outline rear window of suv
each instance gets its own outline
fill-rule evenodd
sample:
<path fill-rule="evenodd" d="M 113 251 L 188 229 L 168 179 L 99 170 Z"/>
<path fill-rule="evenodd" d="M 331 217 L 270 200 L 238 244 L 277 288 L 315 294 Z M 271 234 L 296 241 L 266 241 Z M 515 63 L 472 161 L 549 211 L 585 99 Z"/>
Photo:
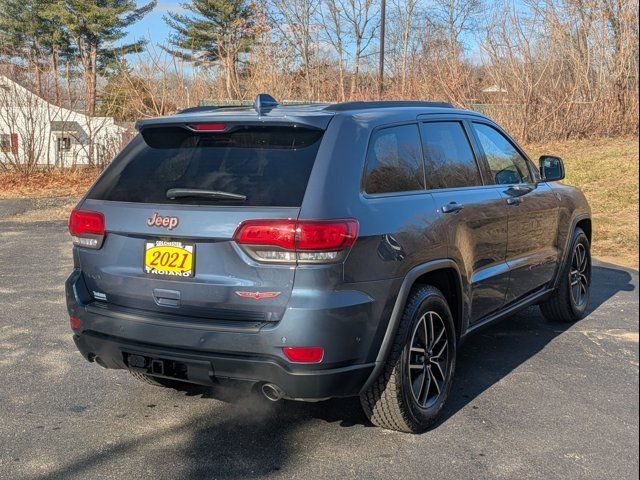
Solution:
<path fill-rule="evenodd" d="M 144 132 L 144 139 L 140 135 L 125 149 L 118 160 L 105 171 L 88 195 L 90 199 L 139 203 L 237 205 L 250 206 L 300 206 L 323 134 L 321 130 L 284 126 L 241 126 L 224 133 L 193 133 L 181 127 L 159 127 Z M 169 189 L 189 189 L 218 191 L 246 196 L 245 200 L 220 200 L 198 197 L 166 198 Z"/>
<path fill-rule="evenodd" d="M 364 183 L 365 192 L 369 194 L 391 193 L 420 190 L 424 190 L 424 174 L 422 153 L 418 128 L 417 124 L 409 124 L 376 130 L 372 135 L 369 145 Z"/>

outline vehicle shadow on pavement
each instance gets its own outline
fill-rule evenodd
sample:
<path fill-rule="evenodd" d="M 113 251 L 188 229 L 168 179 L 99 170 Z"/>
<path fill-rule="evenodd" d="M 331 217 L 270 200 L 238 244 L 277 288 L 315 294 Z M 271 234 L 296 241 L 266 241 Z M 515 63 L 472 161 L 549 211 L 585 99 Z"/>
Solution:
<path fill-rule="evenodd" d="M 319 421 L 344 427 L 370 426 L 361 409 L 357 398 L 337 399 L 315 403 L 303 403 L 284 401 L 273 404 L 260 397 L 240 394 L 239 399 L 230 403 L 221 403 L 212 399 L 219 398 L 213 390 L 202 395 L 204 401 L 211 401 L 201 412 L 175 425 L 159 428 L 117 442 L 90 454 L 73 460 L 66 465 L 39 478 L 86 477 L 90 472 L 118 463 L 119 456 L 143 455 L 147 463 L 152 461 L 162 465 L 164 456 L 181 459 L 180 464 L 164 466 L 181 478 L 253 478 L 276 474 L 294 458 L 302 459 L 307 455 L 313 455 L 313 442 L 303 430 L 307 424 Z M 479 395 L 510 374 L 513 370 L 539 352 L 552 340 L 570 328 L 572 324 L 557 324 L 546 321 L 535 306 L 520 313 L 469 338 L 460 349 L 455 380 L 449 401 L 442 414 L 439 426 L 471 402 Z M 590 312 L 595 311 L 608 299 L 620 291 L 633 291 L 632 276 L 628 271 L 610 266 L 594 266 L 594 287 Z"/>
<path fill-rule="evenodd" d="M 122 459 L 133 455 L 144 459 L 156 473 L 147 472 L 149 478 L 235 478 L 249 478 L 262 477 L 270 473 L 277 472 L 290 457 L 293 446 L 292 432 L 307 420 L 304 415 L 292 415 L 271 405 L 251 399 L 233 404 L 222 404 L 212 400 L 206 412 L 174 426 L 155 428 L 150 432 L 120 440 L 100 449 L 92 449 L 91 453 L 77 458 L 63 466 L 37 478 L 41 480 L 51 480 L 63 478 L 91 478 L 95 471 L 107 471 L 119 465 Z M 182 460 L 177 463 L 165 464 L 165 455 Z"/>
<path fill-rule="evenodd" d="M 598 262 L 592 269 L 593 286 L 589 302 L 588 313 L 595 311 L 605 302 L 617 293 L 621 291 L 632 292 L 635 288 L 631 282 L 632 276 L 627 269 L 613 265 Z"/>
<path fill-rule="evenodd" d="M 454 382 L 449 400 L 442 413 L 438 424 L 441 424 L 472 401 L 483 392 L 507 376 L 520 365 L 538 353 L 548 344 L 574 325 L 570 323 L 553 323 L 545 319 L 537 306 L 533 306 L 469 337 L 461 347 L 458 353 L 458 360 Z M 599 263 L 593 266 L 592 274 L 593 282 L 588 314 L 594 312 L 605 302 L 619 292 L 635 290 L 631 274 L 626 269 Z"/>

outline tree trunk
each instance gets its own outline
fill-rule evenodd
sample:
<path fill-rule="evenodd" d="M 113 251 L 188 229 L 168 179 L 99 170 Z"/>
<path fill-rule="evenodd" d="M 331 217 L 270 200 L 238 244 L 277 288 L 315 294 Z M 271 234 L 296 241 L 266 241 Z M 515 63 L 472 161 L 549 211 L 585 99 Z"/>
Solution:
<path fill-rule="evenodd" d="M 346 101 L 345 100 L 345 88 L 344 81 L 345 73 L 344 62 L 342 57 L 343 53 L 342 52 L 342 47 L 339 52 L 339 77 L 340 97 L 342 102 Z"/>
<path fill-rule="evenodd" d="M 88 82 L 88 111 L 91 116 L 95 115 L 96 110 L 97 98 L 97 48 L 94 44 L 90 46 L 89 69 L 87 78 Z"/>
<path fill-rule="evenodd" d="M 232 80 L 233 96 L 234 99 L 242 99 L 242 93 L 240 87 L 240 83 L 238 71 L 238 57 L 235 51 L 229 55 L 229 67 L 230 75 Z"/>
<path fill-rule="evenodd" d="M 356 42 L 353 63 L 353 74 L 351 83 L 350 94 L 350 98 L 353 98 L 357 88 L 359 78 L 360 56 L 361 41 L 359 38 Z"/>
<path fill-rule="evenodd" d="M 234 99 L 233 90 L 232 80 L 231 73 L 229 63 L 229 56 L 225 53 L 224 59 L 222 63 L 223 67 L 223 74 L 225 78 L 225 87 L 226 95 L 228 99 Z"/>
<path fill-rule="evenodd" d="M 60 106 L 61 94 L 58 73 L 59 66 L 58 63 L 58 53 L 57 46 L 53 45 L 51 53 L 52 67 L 52 74 L 54 79 L 55 93 L 55 101 L 56 105 Z"/>

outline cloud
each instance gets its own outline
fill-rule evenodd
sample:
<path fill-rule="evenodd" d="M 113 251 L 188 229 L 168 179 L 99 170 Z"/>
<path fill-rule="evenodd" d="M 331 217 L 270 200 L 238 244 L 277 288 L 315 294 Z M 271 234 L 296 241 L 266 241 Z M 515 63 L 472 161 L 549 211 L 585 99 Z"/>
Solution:
<path fill-rule="evenodd" d="M 159 1 L 154 11 L 159 12 L 172 12 L 181 11 L 185 9 L 180 4 L 185 2 L 181 1 Z"/>

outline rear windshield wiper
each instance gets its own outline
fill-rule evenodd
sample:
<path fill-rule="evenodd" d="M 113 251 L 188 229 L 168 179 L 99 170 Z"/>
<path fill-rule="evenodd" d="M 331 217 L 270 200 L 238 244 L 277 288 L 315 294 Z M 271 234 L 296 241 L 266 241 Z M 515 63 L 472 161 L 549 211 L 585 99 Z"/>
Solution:
<path fill-rule="evenodd" d="M 168 199 L 172 199 L 196 197 L 202 198 L 222 200 L 245 201 L 247 197 L 244 195 L 221 191 L 196 189 L 178 188 L 173 188 L 166 191 L 166 196 Z"/>

